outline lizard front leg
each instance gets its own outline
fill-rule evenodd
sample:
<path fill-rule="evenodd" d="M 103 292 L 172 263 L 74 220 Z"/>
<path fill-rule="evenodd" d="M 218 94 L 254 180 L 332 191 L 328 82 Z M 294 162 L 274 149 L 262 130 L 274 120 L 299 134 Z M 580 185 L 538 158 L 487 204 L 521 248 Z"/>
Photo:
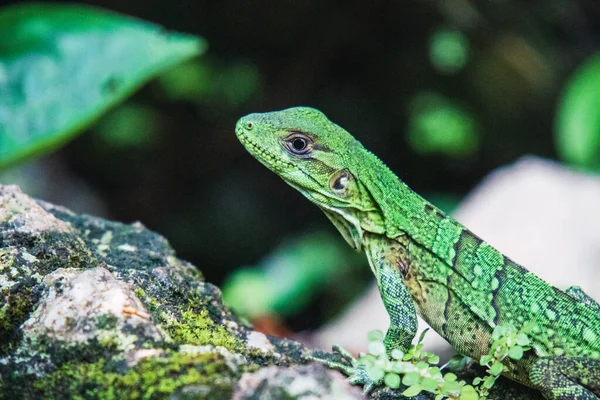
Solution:
<path fill-rule="evenodd" d="M 391 243 L 390 239 L 373 235 L 365 238 L 365 251 L 372 269 L 375 275 L 382 300 L 390 318 L 390 324 L 385 337 L 384 342 L 388 356 L 395 349 L 407 352 L 417 332 L 417 318 L 413 300 L 408 290 L 398 267 L 398 254 L 395 250 L 397 243 Z M 380 381 L 375 382 L 369 377 L 365 364 L 338 346 L 334 346 L 334 350 L 341 354 L 345 361 L 350 365 L 333 362 L 325 362 L 329 367 L 339 370 L 348 376 L 350 383 L 364 385 L 365 392 L 369 392 L 372 388 L 381 383 Z"/>
<path fill-rule="evenodd" d="M 586 358 L 558 357 L 544 357 L 537 360 L 533 365 L 530 374 L 530 381 L 547 399 L 556 400 L 598 400 L 600 393 L 600 360 Z"/>
<path fill-rule="evenodd" d="M 377 263 L 377 281 L 381 297 L 390 319 L 390 323 L 384 341 L 387 353 L 390 354 L 393 349 L 398 349 L 405 352 L 410 348 L 411 343 L 415 336 L 417 331 L 417 320 L 414 302 L 406 286 L 403 278 L 397 266 L 390 263 L 388 258 L 394 258 L 393 256 L 389 257 L 384 253 L 377 257 L 373 257 L 371 262 Z"/>

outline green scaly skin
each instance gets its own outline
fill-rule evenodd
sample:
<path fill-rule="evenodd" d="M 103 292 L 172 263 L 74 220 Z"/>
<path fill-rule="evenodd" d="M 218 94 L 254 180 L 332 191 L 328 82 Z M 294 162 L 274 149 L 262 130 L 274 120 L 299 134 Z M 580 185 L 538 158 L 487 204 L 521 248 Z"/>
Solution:
<path fill-rule="evenodd" d="M 312 108 L 300 107 L 276 112 L 249 115 L 240 119 L 235 127 L 238 138 L 253 156 L 322 209 L 352 247 L 366 253 L 391 322 L 384 341 L 388 352 L 395 348 L 407 350 L 417 331 L 416 311 L 459 352 L 476 360 L 487 353 L 492 342 L 491 333 L 496 325 L 511 324 L 518 328 L 533 320 L 540 330 L 531 337 L 532 347 L 521 360 L 507 362 L 506 377 L 538 390 L 548 399 L 597 399 L 600 394 L 600 305 L 575 286 L 564 292 L 550 285 L 505 256 L 453 219 L 426 201 L 395 176 L 385 165 L 342 128 L 328 120 L 324 114 Z M 365 373 L 364 366 L 354 360 L 353 367 L 342 367 L 353 382 L 371 387 L 380 382 L 372 382 Z"/>

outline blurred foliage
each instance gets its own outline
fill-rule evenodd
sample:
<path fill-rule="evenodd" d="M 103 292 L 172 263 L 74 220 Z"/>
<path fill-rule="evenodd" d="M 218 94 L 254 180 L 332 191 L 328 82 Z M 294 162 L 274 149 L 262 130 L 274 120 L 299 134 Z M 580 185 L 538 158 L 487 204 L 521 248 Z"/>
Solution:
<path fill-rule="evenodd" d="M 407 133 L 411 147 L 420 154 L 439 153 L 456 158 L 464 158 L 473 154 L 478 148 L 479 140 L 476 122 L 471 114 L 452 101 L 434 93 L 419 93 L 414 97 L 410 107 L 410 118 Z"/>
<path fill-rule="evenodd" d="M 255 266 L 238 269 L 228 277 L 222 286 L 224 302 L 241 315 L 251 318 L 255 318 L 267 315 L 292 316 L 310 305 L 315 294 L 324 290 L 336 293 L 335 286 L 339 287 L 340 278 L 346 287 L 354 287 L 360 291 L 364 286 L 364 282 L 353 282 L 351 272 L 359 266 L 364 266 L 365 262 L 360 254 L 348 251 L 347 244 L 337 235 L 326 232 L 315 232 L 286 241 L 276 248 Z M 343 298 L 338 304 L 350 299 Z M 346 296 L 352 293 L 344 291 Z"/>
<path fill-rule="evenodd" d="M 455 29 L 440 28 L 434 32 L 430 40 L 430 61 L 433 67 L 439 72 L 445 74 L 456 74 L 466 66 L 468 59 L 469 40 L 463 33 Z"/>
<path fill-rule="evenodd" d="M 248 62 L 238 61 L 223 65 L 208 58 L 203 58 L 189 61 L 176 67 L 161 76 L 158 81 L 168 98 L 175 100 L 185 100 L 201 104 L 215 102 L 223 104 L 226 108 L 238 107 L 257 95 L 261 88 L 261 76 L 256 66 Z"/>
<path fill-rule="evenodd" d="M 203 40 L 193 36 L 164 32 L 159 26 L 99 9 L 77 5 L 58 6 L 54 4 L 30 3 L 1 9 L 0 18 L 0 36 L 4 38 L 0 44 L 0 168 L 31 155 L 54 149 L 79 132 L 109 108 L 123 99 L 144 83 L 165 69 L 186 59 L 202 53 L 206 47 Z M 111 137 L 118 143 L 138 141 L 116 131 Z M 127 121 L 133 122 L 131 111 Z"/>
<path fill-rule="evenodd" d="M 569 80 L 562 96 L 558 111 L 556 126 L 556 142 L 559 154 L 566 161 L 578 167 L 591 170 L 600 171 L 600 55 L 595 55 L 589 59 L 575 71 Z"/>

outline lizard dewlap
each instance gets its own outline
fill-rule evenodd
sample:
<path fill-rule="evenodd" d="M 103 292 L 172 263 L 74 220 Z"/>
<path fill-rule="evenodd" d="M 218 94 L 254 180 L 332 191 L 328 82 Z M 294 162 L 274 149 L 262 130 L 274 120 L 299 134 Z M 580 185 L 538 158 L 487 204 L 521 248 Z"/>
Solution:
<path fill-rule="evenodd" d="M 489 352 L 494 328 L 500 325 L 511 325 L 519 329 L 526 324 L 535 324 L 538 330 L 531 338 L 531 349 L 520 360 L 508 360 L 503 375 L 540 391 L 546 399 L 598 400 L 600 393 L 600 305 L 576 286 L 561 292 L 508 258 L 414 192 L 377 158 L 341 127 L 332 122 L 320 111 L 305 106 L 275 112 L 247 115 L 237 122 L 236 135 L 251 155 L 282 178 L 320 208 L 352 247 L 366 253 L 391 322 L 384 341 L 388 354 L 394 349 L 407 350 L 416 334 L 418 313 L 459 352 L 476 360 Z M 356 361 L 356 368 L 345 368 L 352 382 L 370 386 L 375 384 Z"/>

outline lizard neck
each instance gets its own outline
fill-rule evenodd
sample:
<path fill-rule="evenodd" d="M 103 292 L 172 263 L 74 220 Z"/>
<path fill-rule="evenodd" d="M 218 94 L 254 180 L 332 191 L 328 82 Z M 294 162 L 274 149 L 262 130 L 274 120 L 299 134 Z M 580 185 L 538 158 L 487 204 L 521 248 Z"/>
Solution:
<path fill-rule="evenodd" d="M 454 245 L 460 237 L 465 228 L 460 224 L 427 201 L 412 190 L 402 181 L 376 156 L 361 146 L 352 149 L 356 153 L 352 155 L 351 159 L 356 160 L 355 173 L 361 182 L 369 191 L 371 195 L 380 208 L 383 216 L 386 237 L 394 238 L 403 235 L 407 235 L 414 241 L 451 265 L 455 255 Z"/>

